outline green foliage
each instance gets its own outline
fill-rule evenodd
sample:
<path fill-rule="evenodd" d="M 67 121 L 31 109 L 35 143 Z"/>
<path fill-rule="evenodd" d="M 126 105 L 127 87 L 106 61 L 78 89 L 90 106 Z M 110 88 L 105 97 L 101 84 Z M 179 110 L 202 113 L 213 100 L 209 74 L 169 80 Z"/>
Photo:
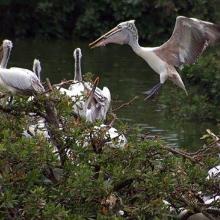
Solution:
<path fill-rule="evenodd" d="M 220 94 L 219 90 L 220 86 L 220 74 L 219 76 L 220 64 L 219 60 L 220 54 L 217 52 L 213 52 L 201 57 L 195 65 L 191 65 L 187 66 L 181 71 L 181 75 L 186 83 L 186 87 L 189 93 L 189 96 L 186 96 L 184 92 L 175 86 L 172 85 L 172 87 L 168 86 L 164 90 L 164 91 L 160 97 L 160 102 L 164 107 L 165 111 L 165 115 L 168 115 L 178 119 L 189 120 L 193 119 L 206 120 L 213 120 L 218 121 L 220 117 L 220 114 L 217 108 L 220 104 Z"/>
<path fill-rule="evenodd" d="M 94 219 L 120 219 L 124 217 L 132 219 L 169 219 L 170 215 L 176 216 L 179 211 L 171 213 L 169 208 L 162 200 L 168 200 L 171 204 L 175 204 L 176 209 L 183 207 L 193 212 L 197 212 L 208 208 L 198 200 L 199 192 L 207 194 L 215 194 L 218 190 L 219 179 L 206 180 L 207 172 L 210 167 L 219 163 L 217 151 L 209 134 L 203 138 L 210 138 L 207 145 L 212 144 L 211 148 L 204 148 L 204 153 L 195 154 L 199 158 L 189 156 L 190 160 L 180 154 L 176 156 L 159 140 L 140 140 L 139 135 L 140 130 L 132 130 L 128 145 L 125 149 L 119 149 L 90 144 L 86 147 L 82 147 L 79 143 L 83 134 L 88 133 L 95 126 L 73 116 L 70 110 L 70 99 L 61 95 L 55 90 L 46 97 L 38 97 L 30 101 L 16 97 L 12 107 L 1 108 L 0 147 L 0 218 L 5 219 L 83 219 L 87 218 Z M 24 128 L 28 127 L 33 116 L 30 116 L 30 112 L 43 116 L 45 113 L 51 138 L 47 140 L 41 133 L 28 139 L 22 135 Z M 49 115 L 48 103 L 54 103 L 57 113 L 55 117 L 62 121 L 63 129 L 55 129 L 53 120 L 47 119 Z M 124 215 L 120 217 L 120 210 L 124 211 Z M 218 203 L 210 206 L 220 207 Z M 96 151 L 97 146 L 102 150 Z"/>
<path fill-rule="evenodd" d="M 156 34 L 161 43 L 170 35 L 175 19 L 177 15 L 183 15 L 216 21 L 219 19 L 219 11 L 218 0 L 208 1 L 210 0 L 197 0 L 193 1 L 189 0 L 185 1 L 177 0 L 153 0 L 149 1 L 141 0 L 125 0 L 119 1 L 101 0 L 97 1 L 81 0 L 73 1 L 69 0 L 59 1 L 46 0 L 34 1 L 10 1 L 5 0 L 0 2 L 0 13 L 1 25 L 0 30 L 3 37 L 35 37 L 58 38 L 70 38 L 74 35 L 80 38 L 94 38 L 98 36 L 121 21 L 136 19 L 138 28 L 140 29 L 140 37 L 146 41 L 154 42 Z"/>

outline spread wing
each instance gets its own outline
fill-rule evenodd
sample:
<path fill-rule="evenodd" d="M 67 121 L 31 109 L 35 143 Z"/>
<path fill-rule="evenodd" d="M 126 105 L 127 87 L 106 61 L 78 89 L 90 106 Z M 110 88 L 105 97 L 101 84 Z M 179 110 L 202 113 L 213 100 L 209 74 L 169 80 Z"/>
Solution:
<path fill-rule="evenodd" d="M 159 47 L 155 48 L 154 52 L 163 60 L 169 64 L 174 66 L 179 67 L 184 64 L 193 64 L 206 48 L 207 46 L 215 43 L 220 42 L 220 26 L 212 23 L 193 18 L 189 18 L 182 16 L 177 16 L 174 30 L 169 40 Z"/>

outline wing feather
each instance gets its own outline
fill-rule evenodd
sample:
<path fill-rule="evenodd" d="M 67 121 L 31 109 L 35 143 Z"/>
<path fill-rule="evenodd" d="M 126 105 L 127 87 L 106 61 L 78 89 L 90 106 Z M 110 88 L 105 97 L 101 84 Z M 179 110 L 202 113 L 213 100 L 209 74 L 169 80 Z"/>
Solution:
<path fill-rule="evenodd" d="M 34 73 L 29 70 L 17 68 L 11 68 L 9 69 L 1 69 L 0 72 L 0 76 L 3 82 L 7 85 L 11 87 L 12 87 L 20 92 L 26 93 L 27 92 L 43 92 L 44 90 L 43 86 L 42 85 L 37 77 Z"/>
<path fill-rule="evenodd" d="M 220 26 L 212 23 L 193 18 L 189 18 L 182 16 L 177 16 L 174 30 L 169 40 L 159 47 L 157 47 L 154 51 L 160 58 L 169 64 L 175 66 L 179 67 L 185 64 L 190 64 L 194 63 L 200 55 L 201 55 L 208 45 L 212 45 L 215 43 L 220 42 Z"/>

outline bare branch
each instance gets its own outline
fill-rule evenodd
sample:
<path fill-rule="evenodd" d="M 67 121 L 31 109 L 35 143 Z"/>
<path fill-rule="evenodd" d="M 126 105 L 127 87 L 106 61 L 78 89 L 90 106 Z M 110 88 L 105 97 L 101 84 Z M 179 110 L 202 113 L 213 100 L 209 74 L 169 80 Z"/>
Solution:
<path fill-rule="evenodd" d="M 53 102 L 50 100 L 45 100 L 46 120 L 48 124 L 48 131 L 50 135 L 52 141 L 57 148 L 60 157 L 61 163 L 62 167 L 63 166 L 66 160 L 67 155 L 66 157 L 65 149 L 63 145 L 62 139 L 60 135 L 59 125 L 59 121 L 56 109 Z"/>
<path fill-rule="evenodd" d="M 136 96 L 134 97 L 129 101 L 125 103 L 124 103 L 118 107 L 116 107 L 116 108 L 112 110 L 114 112 L 119 110 L 124 107 L 131 105 L 135 100 L 139 98 L 140 97 Z"/>
<path fill-rule="evenodd" d="M 53 89 L 49 79 L 50 78 L 46 78 L 47 86 L 48 84 L 49 91 L 52 91 Z"/>
<path fill-rule="evenodd" d="M 200 163 L 198 164 L 203 165 L 202 163 L 195 158 L 195 156 L 191 156 L 187 153 L 183 151 L 175 149 L 175 148 L 167 146 L 164 146 L 165 149 L 176 155 L 178 155 L 185 158 L 190 160 L 191 162 L 196 163 Z"/>
<path fill-rule="evenodd" d="M 55 84 L 54 83 L 53 87 L 61 87 L 66 85 L 75 84 L 79 83 L 80 82 L 76 82 L 73 80 L 65 80 L 61 81 L 61 83 Z"/>

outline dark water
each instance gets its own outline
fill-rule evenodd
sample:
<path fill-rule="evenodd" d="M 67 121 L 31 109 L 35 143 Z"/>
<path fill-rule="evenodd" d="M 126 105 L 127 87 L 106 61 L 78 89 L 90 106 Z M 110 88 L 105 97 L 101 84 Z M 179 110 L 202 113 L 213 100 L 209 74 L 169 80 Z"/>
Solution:
<path fill-rule="evenodd" d="M 143 60 L 133 53 L 133 51 L 127 46 L 123 46 L 111 45 L 105 48 L 97 48 L 92 50 L 88 48 L 88 42 L 60 41 L 39 41 L 18 41 L 14 42 L 14 46 L 11 57 L 9 66 L 16 66 L 28 68 L 32 68 L 33 59 L 36 58 L 40 59 L 42 66 L 42 78 L 49 77 L 52 82 L 56 83 L 65 78 L 72 79 L 74 70 L 73 50 L 77 47 L 82 48 L 82 69 L 83 73 L 90 72 L 100 77 L 100 86 L 105 85 L 111 90 L 114 107 L 119 106 L 123 102 L 127 102 L 135 96 L 139 96 L 139 99 L 132 105 L 120 110 L 117 114 L 119 118 L 131 124 L 136 124 L 140 125 L 153 135 L 158 135 L 171 145 L 192 148 L 200 147 L 202 143 L 200 139 L 206 128 L 216 129 L 211 123 L 195 122 L 183 122 L 179 123 L 171 119 L 165 118 L 159 105 L 157 99 L 144 102 L 142 92 L 150 88 L 159 81 L 158 75 L 153 72 Z"/>

